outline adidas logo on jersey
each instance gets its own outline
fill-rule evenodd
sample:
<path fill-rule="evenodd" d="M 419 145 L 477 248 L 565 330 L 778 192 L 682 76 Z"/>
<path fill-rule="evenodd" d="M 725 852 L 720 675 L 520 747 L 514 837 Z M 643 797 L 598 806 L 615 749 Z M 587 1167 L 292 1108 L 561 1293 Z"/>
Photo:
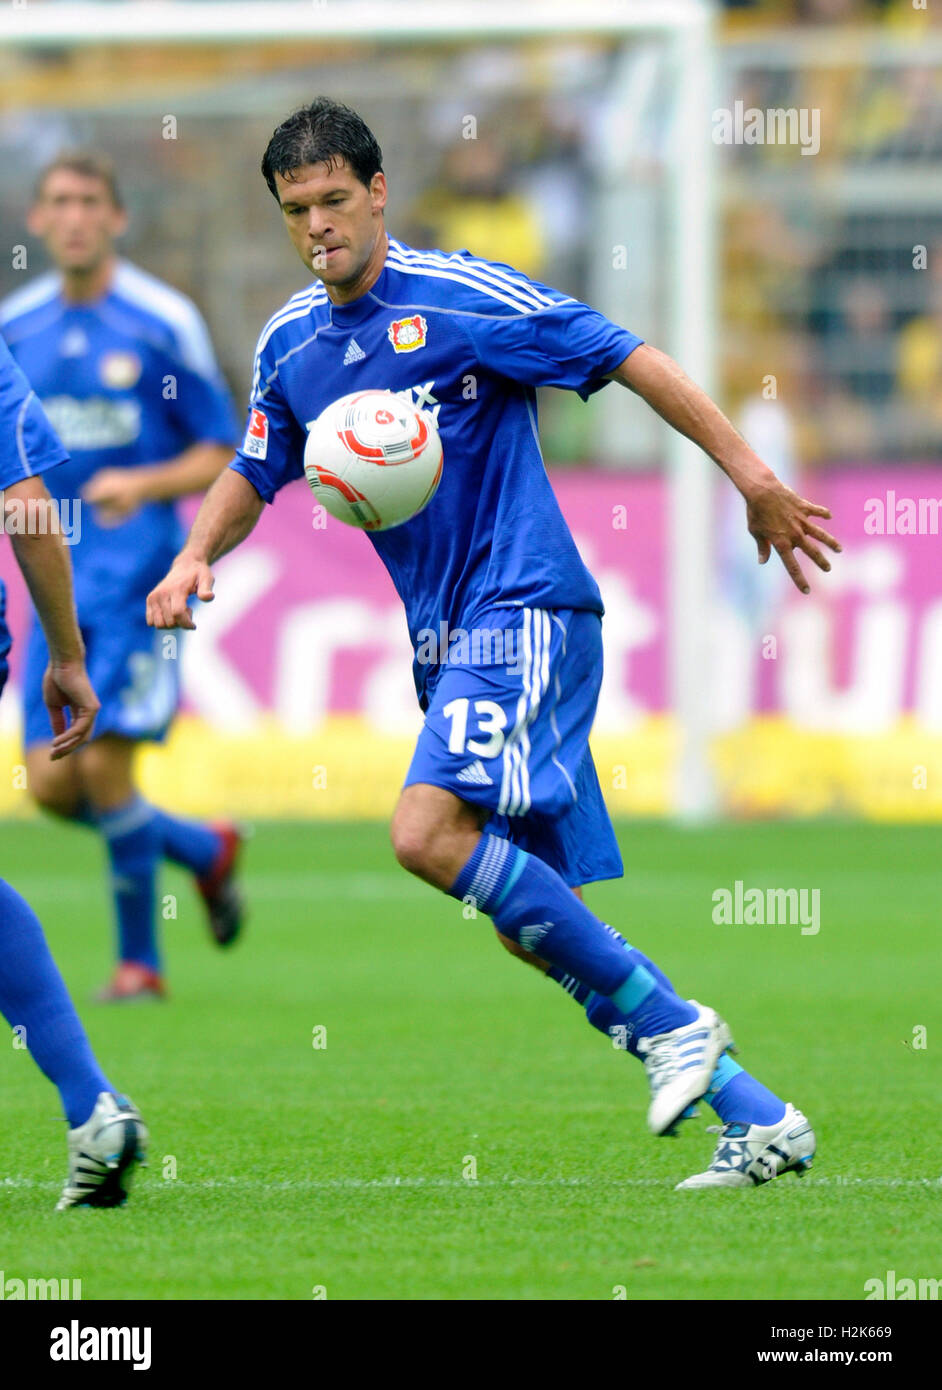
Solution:
<path fill-rule="evenodd" d="M 349 343 L 343 359 L 343 365 L 349 365 L 353 363 L 364 359 L 366 354 L 353 337 Z"/>
<path fill-rule="evenodd" d="M 488 775 L 479 758 L 459 771 L 456 776 L 457 781 L 475 785 L 493 785 L 492 779 Z"/>

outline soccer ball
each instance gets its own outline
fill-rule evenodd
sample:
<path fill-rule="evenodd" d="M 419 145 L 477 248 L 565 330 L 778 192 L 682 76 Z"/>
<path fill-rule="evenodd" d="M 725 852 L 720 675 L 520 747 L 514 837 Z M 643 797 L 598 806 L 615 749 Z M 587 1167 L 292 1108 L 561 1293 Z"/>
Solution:
<path fill-rule="evenodd" d="M 356 392 L 339 398 L 322 411 L 309 430 L 304 456 L 305 475 L 316 498 L 335 519 L 367 531 L 383 531 L 402 524 L 418 514 L 433 497 L 441 478 L 443 454 L 439 433 L 432 417 L 391 391 L 374 389 Z"/>

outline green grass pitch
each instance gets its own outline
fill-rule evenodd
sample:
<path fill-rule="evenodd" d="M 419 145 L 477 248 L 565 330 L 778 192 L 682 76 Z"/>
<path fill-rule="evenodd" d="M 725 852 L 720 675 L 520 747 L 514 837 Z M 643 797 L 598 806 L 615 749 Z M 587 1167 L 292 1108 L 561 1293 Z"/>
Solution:
<path fill-rule="evenodd" d="M 593 1031 L 563 992 L 502 952 L 488 920 L 464 921 L 460 905 L 413 880 L 395 864 L 383 825 L 260 825 L 245 858 L 252 917 L 244 940 L 228 954 L 211 945 L 190 880 L 166 869 L 161 892 L 177 895 L 178 916 L 164 925 L 172 999 L 167 1003 L 105 1008 L 86 1002 L 109 968 L 109 913 L 100 843 L 88 832 L 42 822 L 3 826 L 5 872 L 35 905 L 107 1072 L 141 1107 L 152 1131 L 150 1161 L 124 1210 L 53 1213 L 66 1155 L 57 1097 L 24 1050 L 0 1046 L 0 1266 L 8 1277 L 82 1278 L 84 1299 L 311 1299 L 322 1288 L 328 1299 L 603 1299 L 792 1298 L 862 1298 L 868 1277 L 939 1277 L 940 1179 L 938 953 L 938 830 L 821 823 L 684 829 L 621 823 L 626 879 L 587 889 L 588 904 L 660 963 L 683 993 L 717 1006 L 731 1022 L 743 1064 L 810 1115 L 819 1137 L 818 1162 L 805 1180 L 786 1177 L 759 1190 L 674 1193 L 674 1183 L 705 1166 L 713 1147 L 707 1109 L 675 1139 L 655 1139 L 645 1131 L 646 1086 L 642 1068 Z M 711 894 L 739 879 L 748 886 L 820 888 L 821 931 L 813 937 L 794 926 L 714 926 Z"/>

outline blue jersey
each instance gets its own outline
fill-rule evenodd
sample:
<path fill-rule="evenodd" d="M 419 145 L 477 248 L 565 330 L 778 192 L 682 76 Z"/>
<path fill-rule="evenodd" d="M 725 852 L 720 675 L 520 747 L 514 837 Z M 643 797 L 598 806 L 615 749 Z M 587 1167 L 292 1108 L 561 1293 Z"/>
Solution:
<path fill-rule="evenodd" d="M 0 331 L 31 382 L 72 460 L 54 473 L 48 486 L 55 497 L 75 499 L 94 472 L 107 467 L 132 467 L 169 461 L 195 442 L 234 443 L 237 433 L 232 404 L 216 363 L 204 323 L 194 305 L 181 294 L 126 262 L 118 261 L 109 291 L 91 303 L 73 303 L 63 298 L 60 276 L 53 271 L 0 303 Z M 81 507 L 81 539 L 72 549 L 77 607 L 100 602 L 103 596 L 135 604 L 165 572 L 180 545 L 181 532 L 173 502 L 149 502 L 117 526 L 100 526 L 92 505 Z"/>
<path fill-rule="evenodd" d="M 67 461 L 68 455 L 52 429 L 32 388 L 4 342 L 0 338 L 0 492 L 27 478 L 55 468 Z M 6 593 L 4 584 L 0 579 L 0 692 L 5 685 L 8 674 L 7 658 L 11 644 L 5 611 Z"/>
<path fill-rule="evenodd" d="M 269 503 L 279 488 L 302 475 L 306 428 L 331 401 L 359 389 L 380 388 L 403 394 L 434 415 L 442 438 L 445 467 L 433 501 L 411 521 L 385 532 L 368 533 L 404 603 L 413 647 L 421 645 L 420 632 L 475 627 L 475 615 L 501 606 L 603 610 L 599 589 L 580 557 L 549 483 L 538 442 L 535 387 L 544 385 L 575 389 L 585 400 L 642 341 L 586 305 L 529 279 L 514 269 L 460 252 L 419 251 L 393 239 L 380 277 L 367 293 L 345 306 L 332 305 L 321 281 L 296 295 L 268 322 L 258 343 L 247 433 L 233 464 Z M 429 665 L 415 662 L 414 673 L 421 705 L 426 708 Z"/>
<path fill-rule="evenodd" d="M 0 489 L 5 489 L 26 478 L 44 472 L 65 462 L 69 456 L 52 429 L 35 393 L 4 342 L 0 338 Z"/>

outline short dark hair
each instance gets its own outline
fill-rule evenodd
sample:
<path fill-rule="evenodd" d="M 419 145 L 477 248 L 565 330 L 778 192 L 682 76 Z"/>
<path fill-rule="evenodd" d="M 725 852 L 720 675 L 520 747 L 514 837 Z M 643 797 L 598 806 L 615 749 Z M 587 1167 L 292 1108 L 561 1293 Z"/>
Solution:
<path fill-rule="evenodd" d="M 63 151 L 45 165 L 38 174 L 34 186 L 34 199 L 38 200 L 42 195 L 45 184 L 49 177 L 58 170 L 68 170 L 87 177 L 98 179 L 104 183 L 116 208 L 123 209 L 124 204 L 120 194 L 114 162 L 108 155 L 91 149 L 72 149 Z"/>
<path fill-rule="evenodd" d="M 275 173 L 287 179 L 292 171 L 309 164 L 326 163 L 329 169 L 342 156 L 359 181 L 369 188 L 374 173 L 382 172 L 382 152 L 375 137 L 358 113 L 343 104 L 320 96 L 310 104 L 295 111 L 274 131 L 262 159 L 261 170 L 272 195 L 279 201 Z"/>

